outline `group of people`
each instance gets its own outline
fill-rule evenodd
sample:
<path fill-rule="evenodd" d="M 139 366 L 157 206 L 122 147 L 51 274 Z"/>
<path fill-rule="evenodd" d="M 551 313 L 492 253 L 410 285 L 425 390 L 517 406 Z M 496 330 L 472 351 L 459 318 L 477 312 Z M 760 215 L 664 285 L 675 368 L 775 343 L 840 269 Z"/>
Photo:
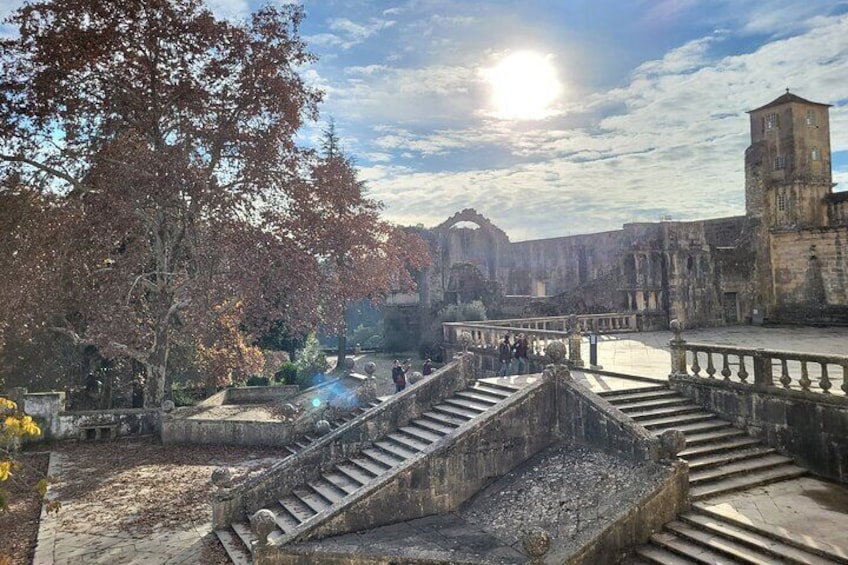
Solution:
<path fill-rule="evenodd" d="M 524 333 L 518 333 L 514 344 L 510 344 L 510 335 L 506 333 L 503 337 L 503 341 L 499 344 L 498 354 L 500 365 L 497 374 L 499 376 L 509 376 L 512 371 L 512 362 L 514 358 L 517 362 L 517 374 L 524 374 L 529 368 L 529 362 L 527 357 L 528 351 L 527 339 Z"/>
<path fill-rule="evenodd" d="M 396 392 L 400 392 L 405 389 L 407 382 L 406 376 L 411 367 L 411 359 L 407 359 L 402 363 L 398 360 L 394 360 L 392 370 L 392 380 L 396 387 Z M 432 361 L 429 358 L 425 360 L 422 369 L 422 376 L 429 376 L 433 371 Z"/>

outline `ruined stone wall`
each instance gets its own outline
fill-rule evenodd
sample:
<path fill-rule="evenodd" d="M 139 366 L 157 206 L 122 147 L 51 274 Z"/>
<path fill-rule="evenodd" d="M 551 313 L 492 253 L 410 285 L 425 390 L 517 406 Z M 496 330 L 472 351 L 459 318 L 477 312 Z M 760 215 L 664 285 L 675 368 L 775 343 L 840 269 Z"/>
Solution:
<path fill-rule="evenodd" d="M 775 291 L 775 319 L 787 322 L 797 322 L 848 323 L 848 241 L 848 225 L 840 227 L 780 232 L 772 232 L 770 249 Z"/>

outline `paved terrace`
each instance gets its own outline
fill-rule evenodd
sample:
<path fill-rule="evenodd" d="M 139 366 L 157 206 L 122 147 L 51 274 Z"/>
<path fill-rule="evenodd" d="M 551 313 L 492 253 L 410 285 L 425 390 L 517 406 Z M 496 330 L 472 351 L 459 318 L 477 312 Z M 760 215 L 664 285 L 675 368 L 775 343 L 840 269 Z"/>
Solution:
<path fill-rule="evenodd" d="M 800 480 L 783 482 L 714 498 L 703 502 L 717 511 L 760 526 L 778 531 L 837 550 L 848 557 L 848 487 L 807 477 Z M 64 520 L 49 519 L 42 523 L 36 563 L 84 563 L 89 564 L 140 563 L 197 563 L 203 560 L 198 547 L 199 540 L 212 534 L 209 512 L 203 515 L 186 515 L 184 528 L 157 528 L 142 539 L 129 536 L 117 528 L 111 533 L 106 525 L 97 528 L 88 536 L 81 536 L 78 528 L 63 527 Z M 848 328 L 766 328 L 745 326 L 686 331 L 683 336 L 687 341 L 720 345 L 837 354 L 848 354 Z M 598 347 L 599 362 L 606 372 L 665 380 L 670 371 L 669 332 L 644 333 L 601 336 Z M 337 538 L 338 548 L 351 549 L 351 541 L 362 549 L 408 543 L 411 529 L 431 530 L 424 521 L 371 531 L 369 540 L 354 534 Z M 597 391 L 649 386 L 649 383 L 630 380 L 614 375 L 578 372 L 573 377 Z M 75 501 L 66 507 L 80 514 L 97 513 L 102 524 L 119 523 L 125 513 L 133 510 L 99 501 L 93 502 Z M 454 551 L 466 549 L 473 555 L 481 553 L 481 540 L 475 532 L 466 532 L 467 536 L 455 530 L 455 538 L 445 542 Z M 57 471 L 61 482 L 61 466 L 75 464 L 69 460 L 64 460 L 50 472 Z M 584 341 L 584 359 L 588 362 L 588 344 Z M 519 382 L 529 377 L 510 377 L 508 381 Z M 507 563 L 510 556 L 499 554 Z M 444 530 L 439 534 L 452 536 Z"/>

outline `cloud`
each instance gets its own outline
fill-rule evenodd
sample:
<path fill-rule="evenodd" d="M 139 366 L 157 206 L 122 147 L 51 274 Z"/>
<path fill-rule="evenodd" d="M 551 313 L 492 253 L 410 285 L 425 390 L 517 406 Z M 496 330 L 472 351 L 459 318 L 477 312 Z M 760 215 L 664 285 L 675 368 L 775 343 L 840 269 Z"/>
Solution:
<path fill-rule="evenodd" d="M 778 97 L 787 85 L 803 98 L 832 103 L 844 98 L 844 77 L 848 75 L 848 16 L 818 18 L 814 28 L 799 35 L 771 41 L 752 52 L 729 56 L 714 56 L 713 47 L 726 39 L 726 31 L 687 42 L 656 60 L 640 64 L 624 87 L 592 94 L 570 107 L 568 116 L 529 127 L 476 119 L 462 99 L 459 103 L 467 118 L 450 123 L 456 127 L 427 128 L 411 117 L 379 122 L 370 145 L 384 153 L 407 154 L 390 163 L 383 161 L 364 169 L 372 194 L 386 203 L 387 216 L 402 223 L 436 225 L 458 210 L 472 206 L 506 230 L 513 240 L 617 229 L 626 221 L 656 221 L 665 214 L 679 221 L 744 214 L 744 151 L 749 142 L 747 111 Z M 446 97 L 461 91 L 461 81 L 472 79 L 468 69 L 443 68 L 438 72 L 431 68 L 417 70 L 379 69 L 379 75 L 410 86 L 412 95 L 426 92 Z M 831 109 L 832 151 L 848 150 L 848 107 L 844 103 Z M 454 168 L 430 172 L 449 155 Z M 836 172 L 834 180 L 847 182 L 845 169 Z M 434 77 L 434 84 L 421 85 L 422 76 Z M 512 155 L 501 162 L 486 155 Z"/>
<path fill-rule="evenodd" d="M 330 32 L 310 35 L 303 37 L 311 46 L 327 48 L 338 47 L 347 50 L 367 40 L 382 31 L 395 25 L 396 21 L 371 17 L 366 23 L 355 22 L 347 18 L 332 18 L 327 21 L 327 26 Z"/>

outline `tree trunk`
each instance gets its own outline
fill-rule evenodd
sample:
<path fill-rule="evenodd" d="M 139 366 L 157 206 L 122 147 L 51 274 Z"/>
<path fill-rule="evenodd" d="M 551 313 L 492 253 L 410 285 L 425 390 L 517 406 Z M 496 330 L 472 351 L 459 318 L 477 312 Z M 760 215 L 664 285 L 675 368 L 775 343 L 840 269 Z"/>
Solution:
<path fill-rule="evenodd" d="M 344 370 L 344 361 L 346 357 L 346 324 L 343 323 L 338 338 L 337 365 L 336 363 L 337 370 Z"/>
<path fill-rule="evenodd" d="M 166 397 L 167 364 L 169 344 L 167 322 L 159 322 L 157 326 L 149 361 L 146 365 L 147 379 L 144 404 L 146 408 L 160 408 Z M 168 398 L 171 390 L 168 390 Z"/>

